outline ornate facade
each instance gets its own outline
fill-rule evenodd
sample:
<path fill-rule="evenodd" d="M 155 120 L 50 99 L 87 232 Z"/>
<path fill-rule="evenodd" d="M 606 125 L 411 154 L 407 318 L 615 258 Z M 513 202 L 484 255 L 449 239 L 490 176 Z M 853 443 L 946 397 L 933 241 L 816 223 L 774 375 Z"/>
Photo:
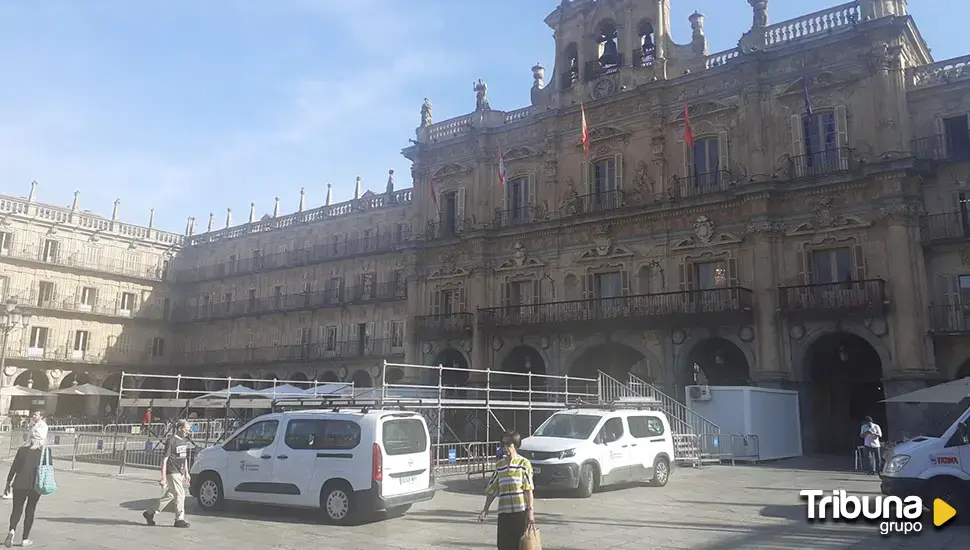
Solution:
<path fill-rule="evenodd" d="M 468 115 L 434 123 L 431 102 L 425 100 L 416 137 L 403 154 L 413 162 L 413 189 L 355 196 L 353 201 L 305 211 L 258 220 L 196 235 L 192 220 L 167 281 L 152 288 L 173 288 L 167 365 L 181 373 L 375 382 L 379 359 L 466 366 L 473 371 L 445 383 L 476 383 L 484 369 L 586 377 L 601 370 L 624 380 L 629 373 L 678 395 L 692 383 L 788 387 L 801 391 L 807 449 L 826 450 L 853 444 L 857 418 L 870 413 L 901 435 L 909 430 L 907 410 L 881 406 L 880 399 L 970 372 L 970 315 L 970 254 L 964 250 L 970 233 L 969 57 L 934 62 L 902 0 L 858 0 L 787 22 L 769 24 L 766 1 L 752 1 L 752 25 L 730 51 L 708 53 L 702 14 L 691 15 L 692 42 L 678 45 L 670 39 L 669 0 L 565 1 L 545 20 L 555 31 L 556 64 L 547 83 L 544 67 L 534 66 L 530 107 L 504 113 L 490 106 L 484 80 L 475 83 L 476 109 Z"/>

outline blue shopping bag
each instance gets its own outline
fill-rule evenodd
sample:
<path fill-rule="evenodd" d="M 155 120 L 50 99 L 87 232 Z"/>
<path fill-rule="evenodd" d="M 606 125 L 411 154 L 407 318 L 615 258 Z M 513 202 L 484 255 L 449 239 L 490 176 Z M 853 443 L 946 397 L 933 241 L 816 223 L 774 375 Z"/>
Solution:
<path fill-rule="evenodd" d="M 49 495 L 55 492 L 57 487 L 55 482 L 53 465 L 49 448 L 45 447 L 42 452 L 41 462 L 38 468 L 35 489 L 40 495 Z"/>

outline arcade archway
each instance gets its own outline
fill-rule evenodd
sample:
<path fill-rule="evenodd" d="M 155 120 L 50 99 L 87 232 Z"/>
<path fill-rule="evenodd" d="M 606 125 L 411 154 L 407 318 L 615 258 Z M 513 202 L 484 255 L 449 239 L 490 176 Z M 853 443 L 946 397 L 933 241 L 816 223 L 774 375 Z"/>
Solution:
<path fill-rule="evenodd" d="M 267 389 L 272 388 L 276 386 L 281 385 L 280 378 L 274 373 L 268 373 L 261 376 L 259 380 L 256 384 L 258 390 Z"/>
<path fill-rule="evenodd" d="M 505 400 L 524 404 L 545 401 L 557 398 L 562 399 L 562 392 L 565 388 L 559 387 L 544 376 L 546 372 L 546 364 L 541 354 L 535 348 L 525 345 L 520 345 L 510 350 L 501 363 L 500 368 L 501 373 L 491 372 L 491 385 L 492 391 L 489 400 Z M 548 417 L 545 411 L 533 411 L 531 406 L 517 405 L 508 410 L 497 411 L 493 413 L 505 429 L 510 429 L 523 434 L 531 434 L 533 429 Z M 500 435 L 496 433 L 493 437 Z"/>
<path fill-rule="evenodd" d="M 297 387 L 302 388 L 308 388 L 313 386 L 306 374 L 301 372 L 297 372 L 289 376 L 289 383 Z"/>
<path fill-rule="evenodd" d="M 86 416 L 97 416 L 99 396 L 95 394 L 67 393 L 58 393 L 56 400 L 55 412 L 58 417 L 69 416 L 79 420 Z M 64 377 L 59 385 L 59 390 L 66 390 L 91 383 L 91 379 L 84 373 L 78 372 L 70 372 Z"/>
<path fill-rule="evenodd" d="M 546 364 L 541 354 L 534 348 L 522 345 L 514 348 L 506 355 L 501 364 L 500 369 L 504 374 L 492 375 L 496 378 L 495 385 L 505 387 L 528 390 L 531 385 L 534 389 L 546 385 L 546 378 L 541 375 L 546 375 Z M 529 377 L 530 373 L 537 376 Z"/>
<path fill-rule="evenodd" d="M 318 381 L 322 383 L 339 383 L 339 377 L 336 372 L 330 370 L 326 370 L 318 376 Z"/>
<path fill-rule="evenodd" d="M 462 353 L 456 349 L 452 348 L 447 348 L 438 353 L 432 362 L 433 365 L 441 365 L 445 369 L 440 373 L 442 386 L 454 387 L 467 385 L 470 378 L 469 367 L 468 361 Z M 435 378 L 437 378 L 437 373 L 433 373 Z M 433 380 L 435 384 L 439 380 Z"/>
<path fill-rule="evenodd" d="M 352 381 L 355 389 L 362 388 L 371 388 L 374 386 L 372 377 L 366 370 L 360 369 L 355 372 L 352 377 Z"/>
<path fill-rule="evenodd" d="M 717 337 L 712 337 L 697 343 L 687 354 L 686 371 L 681 373 L 681 384 L 685 386 L 693 384 L 716 386 L 743 386 L 750 385 L 750 367 L 744 353 L 733 343 L 723 338 Z"/>
<path fill-rule="evenodd" d="M 232 377 L 232 385 L 234 386 L 238 385 L 243 386 L 250 389 L 256 389 L 254 381 L 252 376 L 247 374 L 243 374 L 236 377 Z"/>
<path fill-rule="evenodd" d="M 47 374 L 42 370 L 33 369 L 25 371 L 18 376 L 14 381 L 14 385 L 43 392 L 50 392 L 50 383 Z M 47 406 L 47 400 L 45 396 L 36 396 L 27 395 L 23 396 L 12 396 L 9 409 L 12 413 L 15 411 L 27 414 L 34 410 L 45 410 Z"/>
<path fill-rule="evenodd" d="M 970 359 L 965 359 L 961 364 L 956 371 L 956 373 L 953 379 L 958 380 L 963 378 L 970 377 Z"/>
<path fill-rule="evenodd" d="M 615 342 L 607 342 L 588 348 L 577 357 L 569 368 L 569 376 L 589 380 L 585 382 L 569 381 L 569 393 L 577 392 L 591 396 L 596 395 L 598 390 L 598 375 L 600 371 L 626 384 L 628 375 L 637 370 L 648 370 L 640 367 L 649 360 L 639 351 L 627 345 Z"/>
<path fill-rule="evenodd" d="M 806 392 L 808 403 L 810 425 L 806 427 L 808 452 L 831 454 L 849 454 L 860 443 L 859 430 L 864 416 L 870 416 L 882 426 L 884 434 L 888 435 L 890 428 L 887 424 L 884 389 L 882 385 L 883 367 L 879 354 L 868 341 L 857 335 L 844 332 L 821 335 L 806 351 L 804 360 Z"/>

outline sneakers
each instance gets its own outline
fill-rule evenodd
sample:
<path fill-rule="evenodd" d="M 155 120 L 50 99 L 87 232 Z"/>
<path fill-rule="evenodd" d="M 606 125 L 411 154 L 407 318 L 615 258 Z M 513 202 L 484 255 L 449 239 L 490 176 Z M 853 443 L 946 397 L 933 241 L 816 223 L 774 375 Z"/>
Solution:
<path fill-rule="evenodd" d="M 189 528 L 190 524 L 187 522 L 183 520 L 176 520 L 174 523 L 174 527 L 179 528 Z"/>
<path fill-rule="evenodd" d="M 12 547 L 13 541 L 15 535 L 15 531 L 14 530 L 10 530 L 7 535 L 3 543 L 6 548 L 8 548 Z"/>
<path fill-rule="evenodd" d="M 30 539 L 23 539 L 20 545 L 24 547 L 31 546 L 34 544 L 32 540 Z"/>
<path fill-rule="evenodd" d="M 148 526 L 155 526 L 156 524 L 154 520 L 154 514 L 148 511 L 144 511 L 142 515 L 146 522 Z"/>
<path fill-rule="evenodd" d="M 8 500 L 13 498 L 12 492 L 4 492 L 0 498 L 1 498 L 5 500 Z"/>

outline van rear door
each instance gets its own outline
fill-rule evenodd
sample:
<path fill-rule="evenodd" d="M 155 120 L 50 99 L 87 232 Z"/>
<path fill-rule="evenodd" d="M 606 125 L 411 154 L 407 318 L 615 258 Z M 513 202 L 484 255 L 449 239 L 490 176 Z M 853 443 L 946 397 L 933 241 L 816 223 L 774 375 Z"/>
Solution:
<path fill-rule="evenodd" d="M 413 413 L 391 413 L 381 417 L 379 424 L 379 441 L 383 450 L 383 468 L 382 497 L 389 497 L 407 494 L 428 489 L 431 485 L 431 459 L 430 444 L 427 426 L 423 417 Z"/>

